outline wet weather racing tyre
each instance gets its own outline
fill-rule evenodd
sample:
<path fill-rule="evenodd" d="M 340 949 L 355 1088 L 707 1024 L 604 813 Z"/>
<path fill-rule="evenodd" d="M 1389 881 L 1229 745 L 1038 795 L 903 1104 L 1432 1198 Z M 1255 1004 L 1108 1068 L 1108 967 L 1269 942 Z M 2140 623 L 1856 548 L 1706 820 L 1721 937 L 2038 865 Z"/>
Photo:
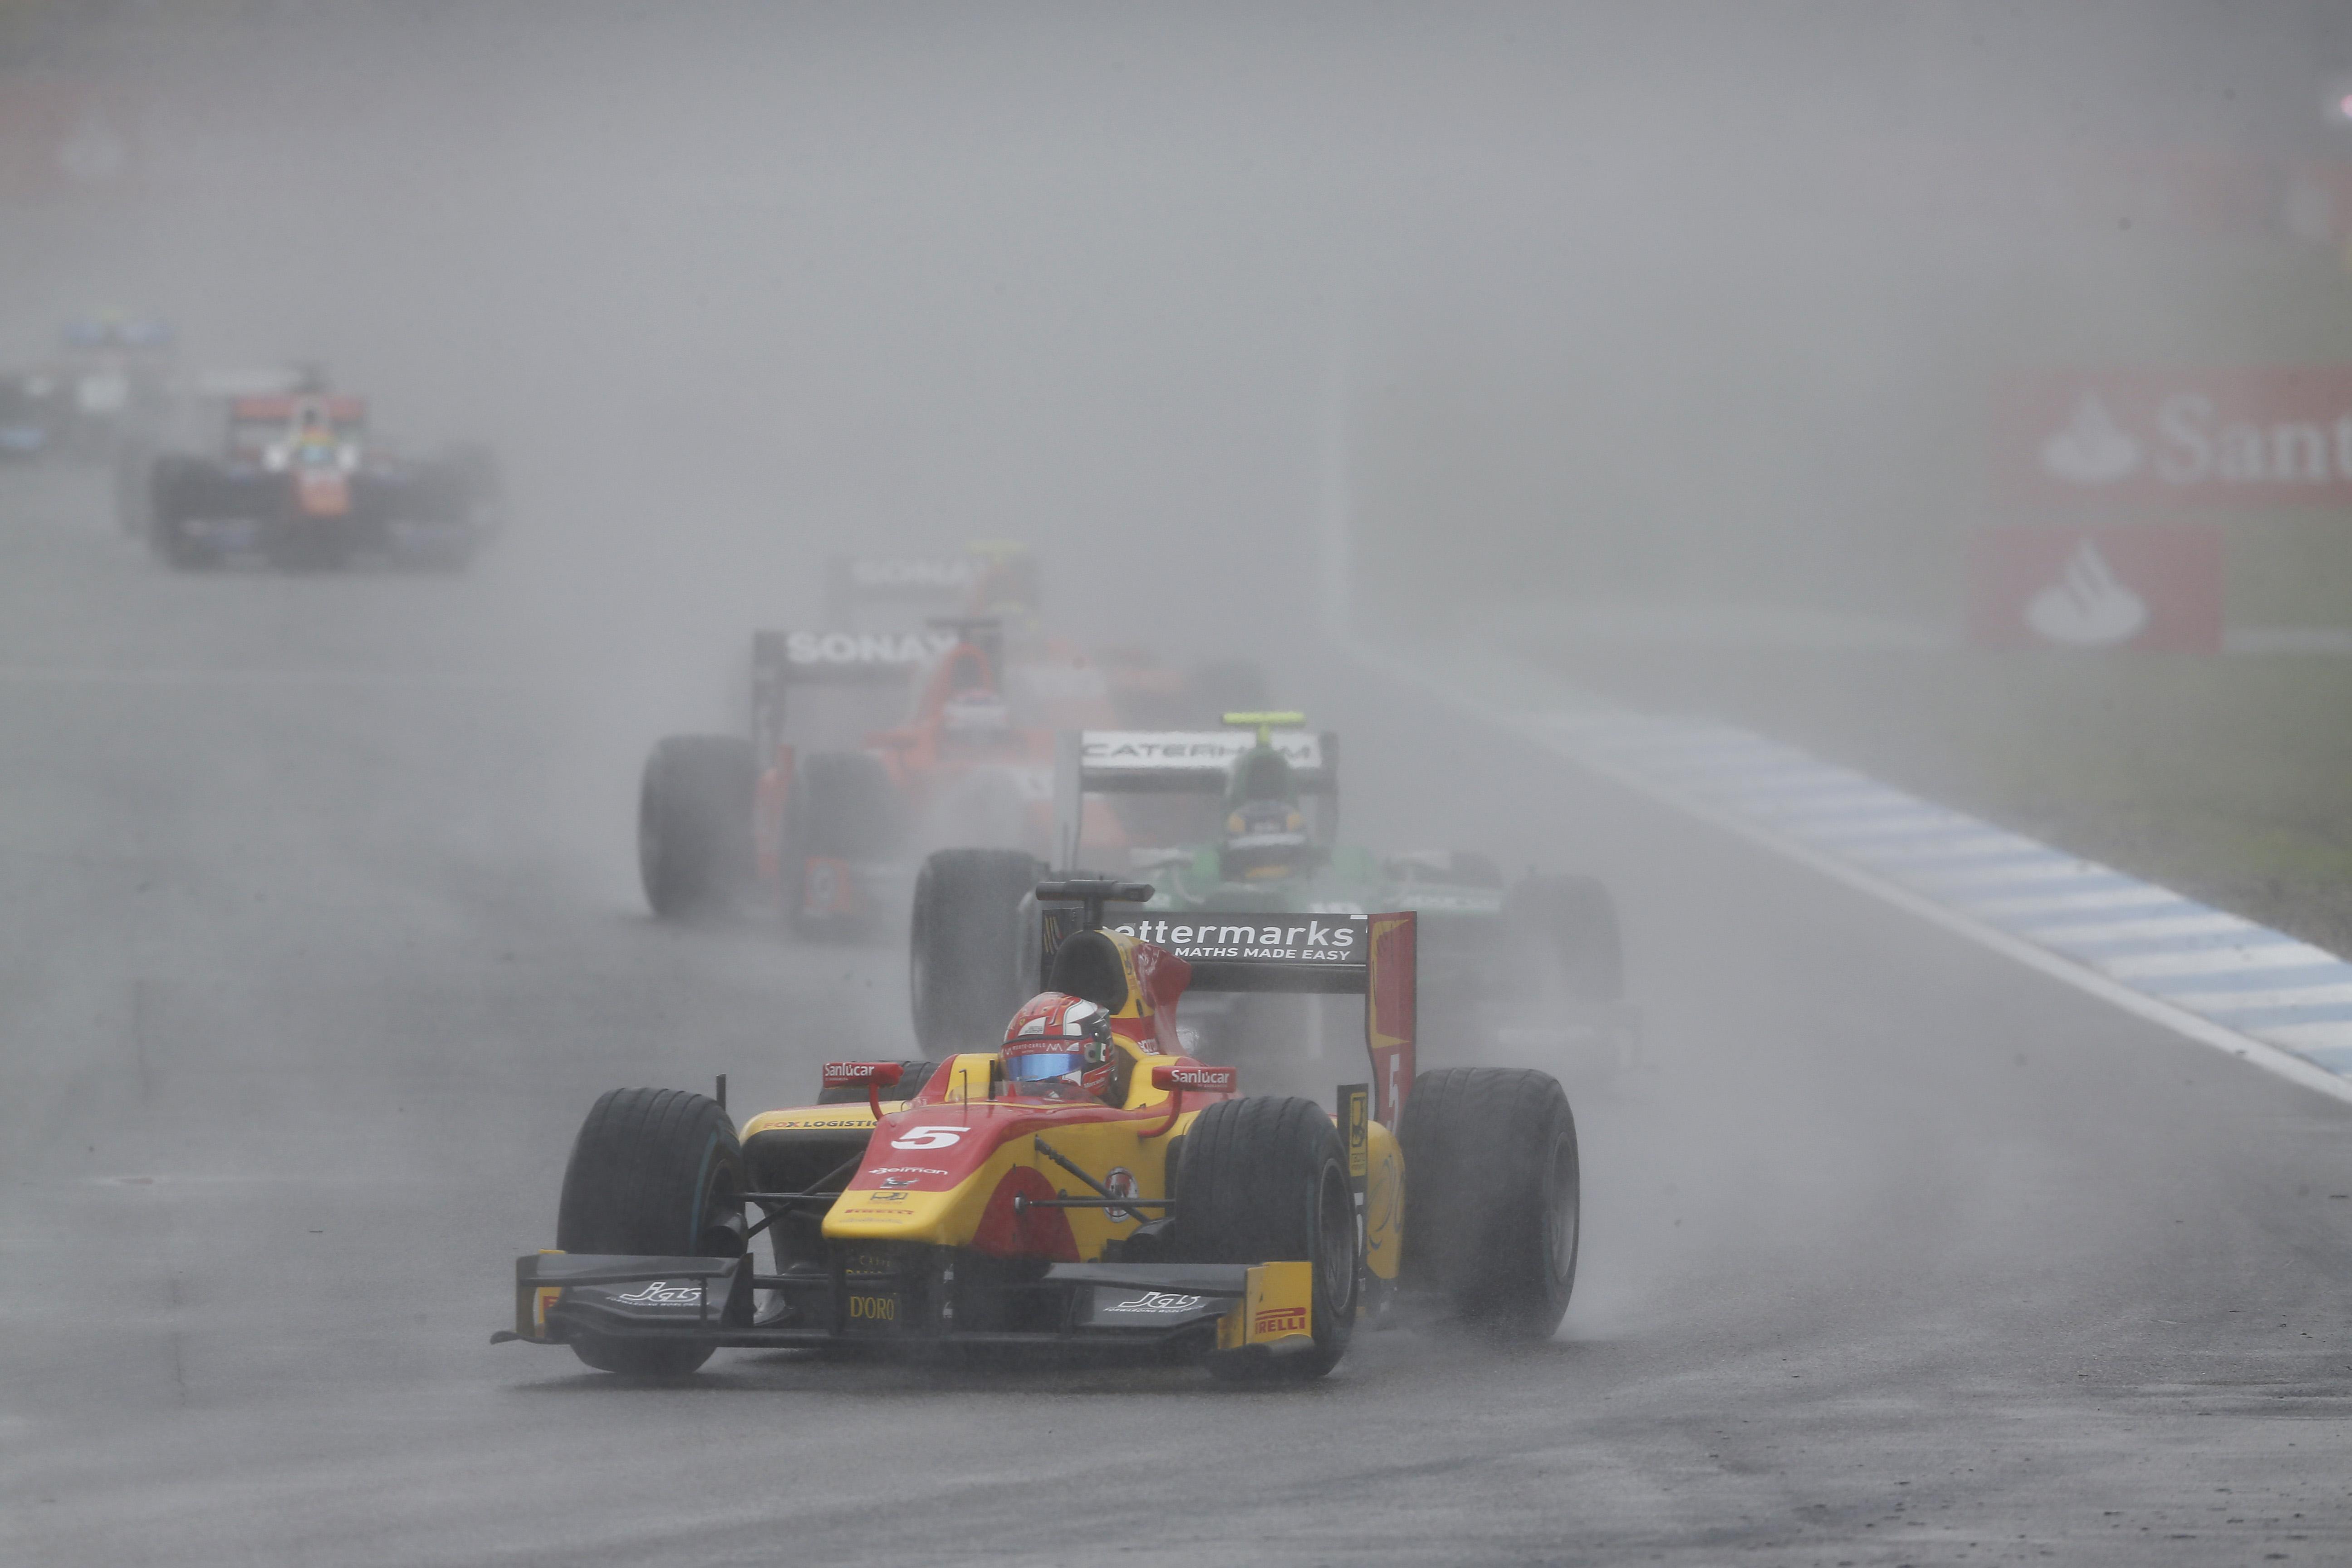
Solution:
<path fill-rule="evenodd" d="M 157 554 L 174 570 L 196 571 L 217 563 L 217 553 L 192 527 L 194 506 L 205 478 L 202 468 L 174 455 L 156 458 L 150 469 L 146 511 L 149 521 L 149 537 Z"/>
<path fill-rule="evenodd" d="M 993 1047 L 1006 1022 L 1029 994 L 1034 977 L 1020 974 L 1024 901 L 1045 869 L 1033 856 L 1015 850 L 951 849 L 931 853 L 918 877 L 910 935 L 909 981 L 917 1043 L 933 1056 Z"/>
<path fill-rule="evenodd" d="M 1213 1353 L 1207 1362 L 1213 1373 L 1233 1381 L 1307 1381 L 1327 1374 L 1346 1352 L 1357 1312 L 1357 1228 L 1343 1143 L 1328 1115 L 1313 1100 L 1284 1097 L 1259 1097 L 1216 1101 L 1192 1121 L 1179 1151 L 1175 1184 L 1175 1252 L 1189 1262 L 1252 1264 L 1302 1259 L 1313 1263 L 1312 1350 L 1276 1356 L 1260 1350 Z"/>
<path fill-rule="evenodd" d="M 1624 988 L 1622 939 L 1613 900 L 1599 879 L 1581 876 L 1531 877 L 1510 889 L 1506 898 L 1505 917 L 1507 927 L 1541 946 L 1532 956 L 1549 968 L 1570 1001 L 1595 1005 L 1622 1001 Z"/>
<path fill-rule="evenodd" d="M 743 1160 L 736 1131 L 727 1113 L 709 1097 L 675 1089 L 632 1089 L 609 1091 L 597 1100 L 577 1136 L 563 1180 L 557 1228 L 557 1247 L 568 1253 L 670 1257 L 738 1257 L 745 1251 L 742 1209 Z M 697 1370 L 711 1353 L 709 1346 L 593 1336 L 573 1342 L 579 1359 L 596 1370 L 640 1375 L 679 1376 Z"/>
<path fill-rule="evenodd" d="M 1580 1229 L 1580 1183 L 1575 1123 L 1564 1089 L 1549 1074 L 1527 1069 L 1450 1068 L 1418 1075 L 1403 1109 L 1398 1136 L 1406 1173 L 1403 1285 L 1418 1293 L 1435 1297 L 1454 1318 L 1507 1339 L 1541 1342 L 1556 1331 L 1573 1289 Z"/>
<path fill-rule="evenodd" d="M 754 798 L 757 782 L 751 744 L 743 737 L 712 735 L 665 737 L 647 758 L 641 786 L 638 827 L 639 867 L 647 900 L 656 914 L 667 920 L 728 912 L 749 885 L 752 872 Z"/>

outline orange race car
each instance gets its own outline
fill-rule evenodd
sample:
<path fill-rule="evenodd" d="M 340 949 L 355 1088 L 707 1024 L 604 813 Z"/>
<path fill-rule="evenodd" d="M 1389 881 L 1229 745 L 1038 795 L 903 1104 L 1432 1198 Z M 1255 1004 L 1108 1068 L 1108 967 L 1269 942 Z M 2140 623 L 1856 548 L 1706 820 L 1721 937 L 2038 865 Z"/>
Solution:
<path fill-rule="evenodd" d="M 1015 902 L 1042 871 L 1053 837 L 1055 733 L 1118 723 L 1128 712 L 1172 710 L 1248 686 L 1254 668 L 1223 663 L 1179 678 L 1143 655 L 1124 649 L 1097 658 L 1034 627 L 1035 563 L 1016 546 L 986 543 L 956 557 L 845 557 L 828 568 L 828 605 L 838 629 L 754 634 L 749 735 L 673 735 L 656 744 L 643 772 L 637 835 L 641 876 L 651 908 L 665 918 L 769 908 L 806 934 L 869 935 L 898 929 L 914 902 L 919 864 L 929 849 L 953 845 L 1014 852 L 1002 891 Z M 968 612 L 905 622 L 909 611 L 932 611 L 952 600 Z"/>
<path fill-rule="evenodd" d="M 647 899 L 657 914 L 677 916 L 765 905 L 805 932 L 877 931 L 909 898 L 919 845 L 971 839 L 1003 848 L 1043 848 L 1052 831 L 1052 731 L 1016 723 L 1002 686 L 1002 635 L 993 620 L 950 620 L 914 632 L 760 632 L 753 637 L 750 735 L 675 735 L 657 743 L 646 766 L 640 795 L 638 859 Z M 912 687 L 912 710 L 900 723 L 853 728 L 891 695 Z"/>

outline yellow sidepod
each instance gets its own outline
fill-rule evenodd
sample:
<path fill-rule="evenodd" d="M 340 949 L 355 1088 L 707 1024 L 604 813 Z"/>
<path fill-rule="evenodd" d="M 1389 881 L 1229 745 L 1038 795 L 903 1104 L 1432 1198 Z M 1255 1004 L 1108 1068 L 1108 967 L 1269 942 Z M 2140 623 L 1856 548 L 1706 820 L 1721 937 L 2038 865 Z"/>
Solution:
<path fill-rule="evenodd" d="M 1405 1192 L 1403 1163 L 1397 1138 L 1386 1125 L 1372 1121 L 1367 1126 L 1367 1164 L 1364 1215 L 1366 1263 L 1370 1272 L 1380 1279 L 1394 1281 L 1401 1265 Z"/>

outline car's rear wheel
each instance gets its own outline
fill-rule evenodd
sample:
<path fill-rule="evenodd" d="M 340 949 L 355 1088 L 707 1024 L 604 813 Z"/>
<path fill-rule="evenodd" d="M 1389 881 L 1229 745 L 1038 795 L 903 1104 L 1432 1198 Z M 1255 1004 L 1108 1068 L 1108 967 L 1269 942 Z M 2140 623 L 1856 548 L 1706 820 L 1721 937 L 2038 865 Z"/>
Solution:
<path fill-rule="evenodd" d="M 596 1101 L 575 1141 L 562 1188 L 556 1245 L 569 1253 L 658 1257 L 739 1257 L 744 1254 L 743 1160 L 736 1131 L 725 1110 L 707 1096 L 679 1090 L 637 1089 L 611 1090 Z M 640 1375 L 676 1376 L 693 1372 L 712 1353 L 707 1345 L 591 1336 L 573 1342 L 579 1359 L 596 1370 Z"/>
<path fill-rule="evenodd" d="M 1276 1356 L 1256 1349 L 1211 1355 L 1212 1373 L 1227 1379 L 1304 1381 L 1326 1375 L 1345 1353 L 1355 1322 L 1359 1278 L 1356 1220 L 1343 1144 L 1328 1114 L 1311 1100 L 1263 1096 L 1213 1103 L 1191 1122 L 1177 1155 L 1175 1194 L 1174 1255 L 1190 1261 L 1250 1264 L 1306 1260 L 1313 1266 L 1311 1348 Z"/>
<path fill-rule="evenodd" d="M 1402 1272 L 1405 1285 L 1441 1300 L 1454 1317 L 1507 1338 L 1542 1341 L 1556 1331 L 1572 1293 L 1580 1237 L 1580 1175 L 1573 1113 L 1559 1082 L 1546 1073 L 1528 1069 L 1449 1068 L 1420 1074 L 1406 1101 L 1398 1130 L 1406 1183 Z"/>
<path fill-rule="evenodd" d="M 218 563 L 218 553 L 192 528 L 194 496 L 204 481 L 204 474 L 181 458 L 167 456 L 156 459 L 150 468 L 146 511 L 149 519 L 149 536 L 158 554 L 174 570 L 197 570 Z"/>
<path fill-rule="evenodd" d="M 665 737 L 649 755 L 642 779 L 638 821 L 638 847 L 641 881 L 655 914 L 669 919 L 730 911 L 751 880 L 756 773 L 750 741 L 739 736 L 697 735 Z"/>
<path fill-rule="evenodd" d="M 999 1041 L 1007 1020 L 1028 996 L 1034 977 L 1020 974 L 1024 900 L 1045 870 L 1035 858 L 1018 850 L 948 849 L 929 855 L 918 876 L 910 932 L 909 982 L 916 1037 L 921 1048 L 937 1055 L 991 1047 Z"/>

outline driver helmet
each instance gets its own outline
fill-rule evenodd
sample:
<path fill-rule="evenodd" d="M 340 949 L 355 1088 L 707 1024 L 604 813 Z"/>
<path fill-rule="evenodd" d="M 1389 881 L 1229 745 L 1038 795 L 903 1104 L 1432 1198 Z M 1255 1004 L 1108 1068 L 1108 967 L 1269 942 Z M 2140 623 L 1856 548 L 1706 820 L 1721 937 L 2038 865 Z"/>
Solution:
<path fill-rule="evenodd" d="M 1066 993 L 1049 991 L 1038 993 L 1013 1016 L 1001 1051 L 1005 1078 L 1014 1095 L 1072 1100 L 1088 1094 L 1108 1100 L 1113 1089 L 1117 1054 L 1111 1047 L 1110 1013 L 1099 1005 Z"/>
<path fill-rule="evenodd" d="M 1308 856 L 1308 839 L 1290 764 L 1276 751 L 1261 746 L 1237 759 L 1227 795 L 1227 812 L 1221 858 L 1223 874 L 1229 878 L 1260 879 L 1289 876 L 1303 867 Z"/>

